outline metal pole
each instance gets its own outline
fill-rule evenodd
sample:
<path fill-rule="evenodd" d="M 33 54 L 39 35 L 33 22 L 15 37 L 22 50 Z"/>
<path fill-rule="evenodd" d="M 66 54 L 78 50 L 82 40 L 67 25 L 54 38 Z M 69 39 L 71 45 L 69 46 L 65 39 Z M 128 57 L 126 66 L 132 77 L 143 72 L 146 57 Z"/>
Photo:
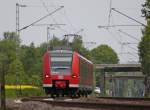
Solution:
<path fill-rule="evenodd" d="M 113 98 L 115 93 L 114 84 L 114 77 L 112 75 L 112 96 Z"/>
<path fill-rule="evenodd" d="M 5 97 L 6 99 L 5 92 L 5 77 L 3 76 L 5 76 L 4 63 L 3 61 L 0 65 L 0 72 L 1 76 L 0 79 L 1 83 L 0 81 L 1 85 L 1 109 L 4 110 L 6 109 L 6 104 Z"/>
<path fill-rule="evenodd" d="M 93 71 L 93 77 L 92 75 L 93 79 L 93 84 L 92 88 L 93 86 L 92 91 L 92 95 L 94 96 L 95 89 L 96 85 L 96 75 L 95 77 L 96 71 Z"/>
<path fill-rule="evenodd" d="M 17 95 L 18 97 L 21 93 L 22 95 L 21 86 L 21 82 L 19 80 L 20 77 L 19 72 L 19 66 L 17 61 L 16 66 L 16 89 Z M 19 39 L 20 35 L 20 33 L 19 28 L 20 30 L 20 25 L 19 20 L 20 22 L 19 18 L 20 20 L 19 15 L 19 8 L 20 6 L 17 2 L 16 5 L 16 33 Z M 17 44 L 16 49 L 16 62 L 19 58 L 19 43 L 17 38 L 16 41 Z M 18 87 L 19 84 L 19 92 L 18 90 L 17 86 Z"/>
<path fill-rule="evenodd" d="M 19 27 L 20 29 L 19 25 L 20 27 L 19 21 L 20 17 L 19 19 L 19 5 L 20 4 L 16 3 L 16 32 L 19 37 L 20 35 Z"/>
<path fill-rule="evenodd" d="M 106 82 L 105 71 L 104 72 L 104 96 L 106 96 Z"/>
<path fill-rule="evenodd" d="M 47 27 L 47 52 L 49 47 L 49 45 L 48 47 L 49 43 L 49 27 Z"/>
<path fill-rule="evenodd" d="M 100 83 L 101 87 L 102 96 L 105 96 L 105 74 L 104 69 L 101 69 L 100 73 L 101 71 L 101 85 Z"/>
<path fill-rule="evenodd" d="M 19 28 L 19 5 L 20 4 L 16 3 L 16 33 L 19 38 L 19 30 L 18 32 Z M 19 78 L 18 77 L 17 64 L 16 65 L 16 92 L 18 97 L 18 89 L 17 91 L 18 80 Z M 18 57 L 18 48 L 17 47 L 19 46 L 16 46 L 16 61 Z"/>

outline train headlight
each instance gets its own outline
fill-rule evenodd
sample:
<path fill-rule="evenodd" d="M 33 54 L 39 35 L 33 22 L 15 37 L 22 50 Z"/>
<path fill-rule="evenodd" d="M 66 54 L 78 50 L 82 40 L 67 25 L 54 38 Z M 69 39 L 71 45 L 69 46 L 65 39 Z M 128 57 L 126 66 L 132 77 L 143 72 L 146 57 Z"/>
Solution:
<path fill-rule="evenodd" d="M 72 78 L 77 78 L 77 76 L 76 75 L 72 75 Z"/>
<path fill-rule="evenodd" d="M 48 76 L 50 75 L 45 75 L 46 78 L 50 77 Z"/>

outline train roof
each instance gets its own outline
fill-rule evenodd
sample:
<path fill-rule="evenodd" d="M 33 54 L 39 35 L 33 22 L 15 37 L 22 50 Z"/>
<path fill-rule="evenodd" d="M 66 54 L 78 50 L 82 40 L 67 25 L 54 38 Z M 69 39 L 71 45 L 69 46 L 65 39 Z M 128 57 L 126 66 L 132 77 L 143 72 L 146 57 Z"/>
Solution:
<path fill-rule="evenodd" d="M 93 64 L 92 62 L 78 53 L 79 57 L 82 58 L 82 59 L 87 61 L 88 63 Z"/>
<path fill-rule="evenodd" d="M 56 53 L 65 53 L 72 54 L 73 52 L 74 51 L 66 50 L 53 50 L 48 52 L 53 53 L 55 54 Z"/>
<path fill-rule="evenodd" d="M 51 46 L 50 51 L 57 50 L 70 50 L 71 52 L 72 48 L 71 47 L 63 46 L 54 46 L 56 47 L 52 47 Z"/>
<path fill-rule="evenodd" d="M 54 47 L 52 50 L 48 51 L 48 53 L 53 54 L 61 53 L 72 54 L 75 52 L 77 53 L 79 57 L 91 64 L 93 64 L 91 61 L 81 55 L 77 52 L 76 51 L 72 51 L 72 49 L 68 47 Z"/>

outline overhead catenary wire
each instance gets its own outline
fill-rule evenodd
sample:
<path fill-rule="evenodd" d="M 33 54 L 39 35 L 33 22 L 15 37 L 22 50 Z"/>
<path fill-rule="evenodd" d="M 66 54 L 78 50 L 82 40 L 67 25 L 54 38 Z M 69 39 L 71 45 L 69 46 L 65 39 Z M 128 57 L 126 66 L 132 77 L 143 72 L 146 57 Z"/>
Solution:
<path fill-rule="evenodd" d="M 132 47 L 128 45 L 127 45 L 129 48 L 137 52 L 139 51 L 137 49 Z"/>
<path fill-rule="evenodd" d="M 121 48 L 123 48 L 123 46 L 129 46 L 127 47 L 137 52 L 138 50 L 128 45 L 132 43 L 126 43 L 122 42 L 124 43 L 120 42 L 119 43 L 121 44 Z"/>
<path fill-rule="evenodd" d="M 49 13 L 49 9 L 48 8 L 43 0 L 40 0 L 40 1 L 47 12 L 48 13 Z M 58 25 L 57 26 L 57 28 L 64 32 L 65 33 L 69 33 L 67 31 L 63 29 Z M 56 20 L 52 17 L 52 19 L 55 24 L 58 24 Z"/>
<path fill-rule="evenodd" d="M 112 8 L 110 9 L 128 18 L 140 24 L 145 27 L 146 27 L 146 25 L 135 19 L 119 11 L 114 8 Z"/>
<path fill-rule="evenodd" d="M 138 43 L 131 43 L 131 42 L 120 42 L 121 45 L 121 53 L 123 53 L 122 49 L 123 50 L 123 46 L 126 46 L 128 48 L 132 49 L 132 52 L 131 52 L 127 49 L 128 52 L 126 52 L 127 53 L 135 58 L 138 58 L 138 53 L 137 52 L 139 51 L 135 48 L 130 45 L 131 44 L 137 45 Z M 133 52 L 133 51 L 135 51 Z M 133 54 L 133 53 L 135 53 Z M 122 41 L 122 40 L 121 40 Z M 124 53 L 125 53 L 125 52 Z M 123 55 L 123 54 L 122 55 Z"/>
<path fill-rule="evenodd" d="M 73 29 L 70 31 L 75 32 L 76 30 L 76 29 L 69 18 L 66 13 L 66 11 L 67 10 L 63 9 L 63 13 L 59 13 L 62 14 L 63 14 L 64 17 L 70 26 L 69 30 L 70 29 Z M 48 8 L 43 0 L 40 0 L 42 3 L 45 9 L 48 11 Z M 57 26 L 59 29 L 65 32 L 65 34 L 68 33 L 67 31 L 63 29 L 59 26 Z M 54 22 L 57 23 L 55 19 L 52 17 Z"/>
<path fill-rule="evenodd" d="M 113 26 L 113 28 L 115 30 L 115 32 L 117 32 L 118 33 L 117 29 L 116 28 L 117 28 L 117 25 L 116 26 L 114 21 L 113 15 L 109 17 L 111 17 L 111 22 L 112 22 L 112 25 L 109 25 L 110 27 Z M 121 40 L 122 37 L 120 37 L 121 35 L 119 34 L 116 35 L 119 36 L 119 38 L 120 38 L 117 42 L 119 42 L 119 40 Z M 109 27 L 106 27 L 107 29 L 109 29 Z M 111 8 L 112 6 L 110 7 Z M 112 4 L 111 4 L 112 5 Z M 111 10 L 111 9 L 110 10 Z"/>
<path fill-rule="evenodd" d="M 84 31 L 83 27 L 82 29 L 78 30 L 75 34 L 78 34 Z"/>
<path fill-rule="evenodd" d="M 116 39 L 117 43 L 121 41 L 120 40 L 116 38 L 116 36 L 111 32 L 110 32 L 108 28 L 103 28 L 105 29 L 109 32 L 108 33 Z M 128 45 L 127 44 L 128 48 L 129 48 L 135 51 L 136 53 L 138 50 Z M 136 57 L 137 59 L 137 56 Z"/>
<path fill-rule="evenodd" d="M 126 35 L 131 38 L 139 42 L 140 40 L 135 37 L 131 35 L 126 32 L 125 32 L 120 29 L 118 31 L 123 34 Z"/>
<path fill-rule="evenodd" d="M 66 19 L 70 25 L 73 29 L 75 31 L 76 30 L 72 23 L 70 21 L 66 14 L 66 11 L 64 9 L 64 14 Z M 49 11 L 47 6 L 46 8 L 46 5 L 44 1 L 42 0 L 40 0 L 43 6 L 46 10 L 48 13 Z M 56 27 L 64 31 L 65 32 L 65 35 L 68 35 L 66 33 L 68 33 L 68 32 L 64 30 L 58 25 L 56 25 Z M 58 24 L 54 18 L 52 16 L 54 23 Z M 80 33 L 81 32 L 85 29 L 81 29 L 80 32 L 79 31 L 76 33 Z"/>
<path fill-rule="evenodd" d="M 120 31 L 116 30 L 118 33 L 118 35 L 122 37 L 120 34 L 120 31 L 122 32 L 124 32 L 123 34 L 126 35 L 136 40 L 139 42 L 139 39 L 137 39 L 137 38 L 123 31 L 121 29 L 119 29 Z M 127 44 L 132 44 L 128 42 L 126 43 L 127 45 L 124 45 L 133 50 L 136 51 L 136 52 L 139 51 L 135 48 L 130 45 Z M 124 44 L 124 43 L 121 43 L 121 49 Z M 134 43 L 134 44 L 138 44 L 138 43 Z M 116 27 L 114 27 L 115 29 Z M 120 43 L 119 41 L 118 43 Z M 122 40 L 121 40 L 122 41 Z M 133 43 L 132 43 L 133 44 Z"/>
<path fill-rule="evenodd" d="M 74 32 L 76 29 L 67 15 L 67 13 L 65 9 L 64 10 L 64 16 L 66 20 L 70 25 Z"/>
<path fill-rule="evenodd" d="M 135 54 L 139 54 L 136 52 L 122 52 L 117 54 L 128 54 L 130 53 Z"/>
<path fill-rule="evenodd" d="M 120 55 L 125 54 L 130 55 L 134 57 L 138 57 L 138 54 L 137 56 L 138 53 L 135 53 L 131 52 L 133 53 L 129 52 L 126 52 L 122 53 L 117 53 Z"/>
<path fill-rule="evenodd" d="M 121 41 L 116 37 L 117 36 L 113 34 L 108 28 L 103 28 L 106 29 L 108 33 L 112 36 L 114 37 L 112 38 L 116 38 L 114 39 L 118 42 L 117 43 Z"/>
<path fill-rule="evenodd" d="M 52 26 L 63 25 L 67 25 L 65 24 L 35 24 L 32 26 Z"/>
<path fill-rule="evenodd" d="M 117 43 L 120 42 L 118 38 L 115 36 L 117 35 L 115 35 L 111 32 L 109 30 L 110 27 L 116 28 L 117 25 L 115 25 L 113 17 L 111 13 L 112 4 L 112 0 L 110 0 L 109 5 L 109 14 L 108 18 L 109 16 L 108 21 L 108 25 L 106 26 L 98 26 L 98 28 L 103 28 L 107 30 L 110 35 L 111 35 L 116 39 Z M 113 25 L 110 24 L 112 21 Z M 119 25 L 118 24 L 118 26 L 119 26 Z M 120 24 L 120 26 L 121 26 L 121 25 Z M 123 26 L 123 25 L 122 24 L 122 26 Z"/>
<path fill-rule="evenodd" d="M 43 6 L 46 10 L 49 14 L 49 12 L 48 7 L 46 5 L 44 1 L 40 0 Z"/>
<path fill-rule="evenodd" d="M 47 14 L 47 15 L 44 16 L 32 23 L 18 30 L 20 31 L 25 29 L 35 24 L 44 19 L 58 11 L 64 7 L 65 6 L 62 6 L 58 8 L 52 12 Z"/>
<path fill-rule="evenodd" d="M 135 43 L 127 42 L 123 42 L 121 43 L 125 45 L 136 44 L 137 45 L 139 43 Z"/>
<path fill-rule="evenodd" d="M 110 0 L 109 9 L 108 22 L 108 27 L 110 24 L 111 12 L 112 4 L 112 0 Z"/>
<path fill-rule="evenodd" d="M 133 27 L 142 26 L 140 25 L 132 25 L 128 24 L 130 25 L 126 24 L 119 24 L 121 25 L 117 24 L 119 25 L 99 25 L 98 28 L 109 28 L 113 27 L 111 28 L 118 27 Z"/>
<path fill-rule="evenodd" d="M 113 36 L 113 39 L 114 37 L 117 43 L 121 41 L 117 38 L 116 37 L 113 33 L 109 31 L 109 28 L 103 28 L 106 29 L 111 36 Z M 121 56 L 125 58 L 124 59 L 127 57 Z"/>
<path fill-rule="evenodd" d="M 106 29 L 111 36 L 113 36 L 113 37 L 117 42 L 117 43 L 122 42 L 122 40 L 118 38 L 123 38 L 123 36 L 121 34 L 125 35 L 127 34 L 124 34 L 120 32 L 119 32 L 117 27 L 137 27 L 146 26 L 142 23 L 136 24 L 115 24 L 113 20 L 112 9 L 113 11 L 112 4 L 112 0 L 108 0 L 110 1 L 109 4 L 109 11 L 108 20 L 108 24 L 106 25 L 99 25 L 98 28 L 102 28 Z M 123 46 L 125 44 L 125 46 L 126 46 L 131 49 L 133 49 L 130 51 L 135 51 L 137 53 L 138 50 L 130 45 L 128 45 L 132 43 L 127 42 L 129 43 L 123 43 L 120 45 Z M 119 34 L 115 35 L 113 34 L 115 33 L 113 33 L 108 29 L 115 29 L 115 31 Z M 139 42 L 139 39 L 135 37 L 131 35 L 131 36 L 128 35 L 126 36 L 132 37 L 130 36 L 134 37 L 132 38 Z M 135 20 L 137 23 L 138 21 L 133 18 L 133 19 L 129 17 L 129 19 Z M 137 55 L 131 55 L 135 57 L 133 58 L 137 58 Z M 117 38 L 116 36 L 122 36 L 122 37 Z M 125 16 L 128 17 L 128 15 Z M 138 43 L 133 43 L 136 44 Z M 126 60 L 126 57 L 125 58 Z"/>
<path fill-rule="evenodd" d="M 29 8 L 39 8 L 43 7 L 43 5 L 23 5 Z M 55 7 L 57 6 L 51 5 L 45 5 L 48 7 Z"/>
<path fill-rule="evenodd" d="M 109 33 L 110 34 L 116 39 L 117 43 L 120 43 L 120 40 L 116 38 L 116 37 L 113 33 L 108 30 L 110 29 L 106 29 Z M 138 50 L 128 45 L 127 45 L 129 48 L 137 52 Z"/>

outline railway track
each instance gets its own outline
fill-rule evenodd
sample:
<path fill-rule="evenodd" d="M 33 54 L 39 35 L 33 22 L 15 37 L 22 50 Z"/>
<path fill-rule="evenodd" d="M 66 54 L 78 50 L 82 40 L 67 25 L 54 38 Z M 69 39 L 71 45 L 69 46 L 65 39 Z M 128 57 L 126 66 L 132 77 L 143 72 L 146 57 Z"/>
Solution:
<path fill-rule="evenodd" d="M 22 100 L 23 102 L 30 101 L 37 101 L 45 103 L 50 104 L 53 106 L 71 107 L 84 108 L 97 109 L 102 110 L 100 109 L 105 110 L 150 110 L 150 100 L 149 100 L 142 98 L 111 98 L 109 97 L 105 98 L 105 97 L 89 99 L 83 98 L 85 99 L 77 99 L 61 98 L 57 98 L 55 99 L 47 97 L 30 97 L 28 98 L 23 98 Z"/>
<path fill-rule="evenodd" d="M 96 98 L 103 99 L 110 99 L 114 100 L 127 101 L 127 100 L 130 101 L 150 101 L 150 98 L 142 98 L 128 97 L 98 97 Z"/>

